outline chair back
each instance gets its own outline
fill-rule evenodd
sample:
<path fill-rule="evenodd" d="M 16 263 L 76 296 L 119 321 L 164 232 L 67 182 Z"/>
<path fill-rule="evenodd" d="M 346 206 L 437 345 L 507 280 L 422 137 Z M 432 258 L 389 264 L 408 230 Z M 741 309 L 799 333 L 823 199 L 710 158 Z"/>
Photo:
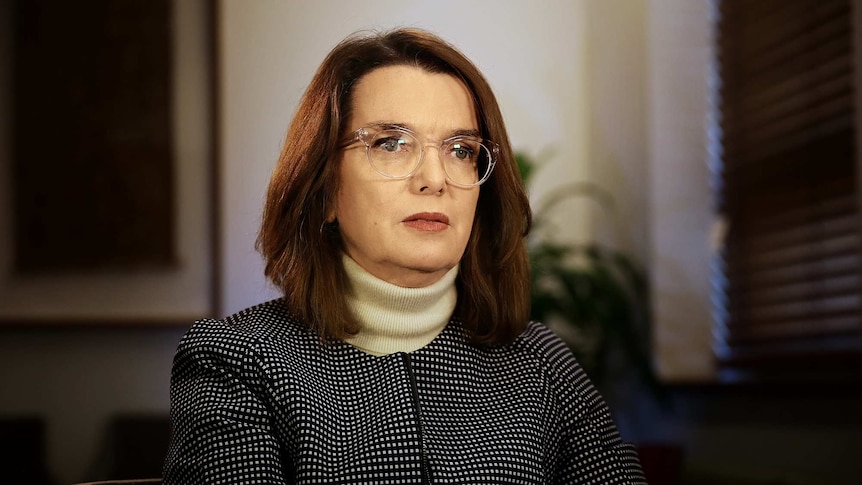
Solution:
<path fill-rule="evenodd" d="M 152 479 L 142 479 L 120 480 L 113 480 L 90 482 L 80 483 L 75 485 L 160 485 L 163 480 L 156 478 Z"/>

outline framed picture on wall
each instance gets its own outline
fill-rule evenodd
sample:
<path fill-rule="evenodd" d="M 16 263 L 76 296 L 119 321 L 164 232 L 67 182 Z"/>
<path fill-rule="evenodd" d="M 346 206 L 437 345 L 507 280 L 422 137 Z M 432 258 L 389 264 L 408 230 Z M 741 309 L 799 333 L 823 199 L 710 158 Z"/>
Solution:
<path fill-rule="evenodd" d="M 9 75 L 0 80 L 0 260 L 0 322 L 7 325 L 68 324 L 190 324 L 193 319 L 214 314 L 218 305 L 215 132 L 214 7 L 212 0 L 143 0 L 70 2 L 20 0 L 2 3 L 1 22 L 0 59 Z"/>

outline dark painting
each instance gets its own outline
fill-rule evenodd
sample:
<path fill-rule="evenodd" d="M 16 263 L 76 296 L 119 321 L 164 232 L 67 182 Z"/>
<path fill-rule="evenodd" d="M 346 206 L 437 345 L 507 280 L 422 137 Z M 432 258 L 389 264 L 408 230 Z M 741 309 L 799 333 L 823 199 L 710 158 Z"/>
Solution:
<path fill-rule="evenodd" d="M 172 143 L 171 88 L 172 43 L 170 2 L 166 0 L 89 0 L 76 3 L 62 0 L 18 0 L 15 4 L 12 191 L 15 271 L 25 273 L 95 272 L 167 267 L 175 263 L 174 234 L 174 181 Z"/>

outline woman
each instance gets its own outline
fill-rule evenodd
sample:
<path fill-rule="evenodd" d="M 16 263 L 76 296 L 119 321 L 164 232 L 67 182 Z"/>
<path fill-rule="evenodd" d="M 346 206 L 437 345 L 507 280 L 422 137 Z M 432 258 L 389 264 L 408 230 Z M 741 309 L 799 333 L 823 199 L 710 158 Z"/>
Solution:
<path fill-rule="evenodd" d="M 325 58 L 301 101 L 270 184 L 257 246 L 266 259 L 266 274 L 285 295 L 221 320 L 199 320 L 182 340 L 175 359 L 171 386 L 173 437 L 165 471 L 166 483 L 644 483 L 634 449 L 621 442 L 605 405 L 563 343 L 541 324 L 529 322 L 529 271 L 524 238 L 530 227 L 530 212 L 496 100 L 481 73 L 456 49 L 426 31 L 405 29 L 346 39 Z"/>

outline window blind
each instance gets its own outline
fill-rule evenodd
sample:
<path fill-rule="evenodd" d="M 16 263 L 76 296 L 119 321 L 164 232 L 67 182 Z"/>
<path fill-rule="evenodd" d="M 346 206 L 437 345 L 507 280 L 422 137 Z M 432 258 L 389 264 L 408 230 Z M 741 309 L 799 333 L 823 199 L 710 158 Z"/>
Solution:
<path fill-rule="evenodd" d="M 721 380 L 822 380 L 857 381 L 860 373 L 860 331 L 862 327 L 862 271 L 856 146 L 855 65 L 853 13 L 850 0 L 811 1 L 807 0 L 720 0 L 717 11 L 716 52 L 720 88 L 718 92 L 721 136 L 720 175 L 716 193 L 718 210 L 729 226 L 717 269 L 715 290 L 717 363 Z"/>

